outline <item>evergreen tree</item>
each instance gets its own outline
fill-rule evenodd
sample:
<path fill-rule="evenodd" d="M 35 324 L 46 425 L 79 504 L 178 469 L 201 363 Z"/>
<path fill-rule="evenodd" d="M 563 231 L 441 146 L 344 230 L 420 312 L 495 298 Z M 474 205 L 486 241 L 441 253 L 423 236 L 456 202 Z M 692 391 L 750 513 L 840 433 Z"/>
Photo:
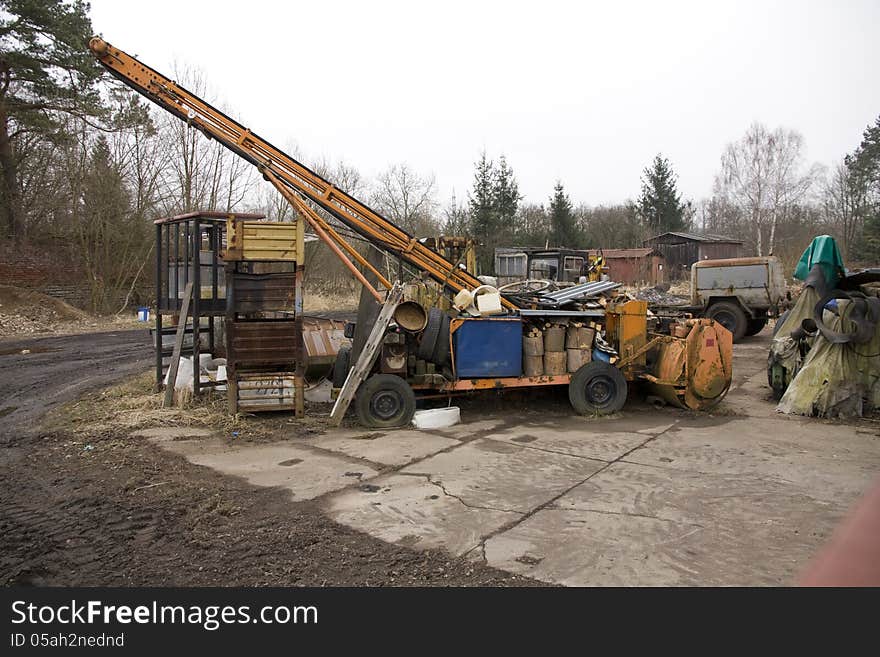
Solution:
<path fill-rule="evenodd" d="M 138 217 L 133 216 L 130 196 L 118 166 L 113 162 L 107 140 L 102 134 L 97 139 L 90 156 L 83 183 L 81 203 L 82 207 L 77 227 L 78 249 L 82 257 L 91 292 L 91 306 L 94 311 L 110 310 L 109 304 L 118 303 L 116 297 L 120 286 L 129 274 L 138 245 L 149 239 L 147 224 Z"/>
<path fill-rule="evenodd" d="M 550 200 L 551 239 L 555 246 L 566 248 L 578 248 L 580 241 L 572 205 L 561 181 L 557 181 L 554 190 L 554 194 Z"/>
<path fill-rule="evenodd" d="M 862 216 L 863 222 L 860 244 L 856 251 L 857 255 L 866 260 L 874 262 L 880 259 L 880 116 L 873 125 L 868 127 L 864 133 L 862 142 L 853 154 L 846 157 L 845 162 L 850 174 L 851 184 L 859 188 L 854 196 L 863 200 L 856 210 Z"/>
<path fill-rule="evenodd" d="M 500 224 L 505 227 L 511 225 L 518 209 L 519 202 L 522 198 L 518 190 L 518 185 L 512 170 L 507 163 L 505 156 L 501 154 L 497 168 L 494 172 L 493 202 Z"/>
<path fill-rule="evenodd" d="M 642 178 L 642 186 L 641 195 L 637 204 L 639 214 L 646 227 L 656 234 L 665 232 L 686 230 L 689 226 L 689 203 L 683 203 L 676 187 L 676 177 L 667 159 L 658 154 L 654 159 L 652 165 L 644 170 Z"/>
<path fill-rule="evenodd" d="M 473 189 L 468 196 L 468 204 L 472 234 L 480 246 L 478 250 L 478 267 L 481 272 L 488 272 L 493 269 L 494 249 L 499 223 L 495 200 L 495 178 L 493 162 L 487 158 L 487 154 L 484 150 L 475 165 L 474 184 Z"/>
<path fill-rule="evenodd" d="M 103 112 L 96 84 L 101 74 L 100 68 L 87 49 L 87 43 L 93 31 L 88 15 L 89 5 L 81 0 L 0 0 L 0 170 L 0 210 L 6 236 L 20 238 L 24 226 L 21 214 L 18 169 L 19 163 L 14 141 L 19 136 L 25 134 L 51 140 L 59 137 L 63 115 L 98 116 Z"/>

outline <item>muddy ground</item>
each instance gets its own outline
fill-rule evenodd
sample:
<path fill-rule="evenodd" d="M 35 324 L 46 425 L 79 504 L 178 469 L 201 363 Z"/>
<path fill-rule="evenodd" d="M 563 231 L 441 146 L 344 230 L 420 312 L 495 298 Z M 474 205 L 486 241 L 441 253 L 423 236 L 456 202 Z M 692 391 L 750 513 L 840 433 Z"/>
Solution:
<path fill-rule="evenodd" d="M 190 463 L 144 440 L 133 440 L 126 430 L 109 430 L 73 435 L 62 430 L 39 430 L 37 421 L 46 410 L 150 366 L 151 350 L 146 330 L 48 338 L 3 343 L 0 361 L 0 517 L 0 583 L 7 585 L 110 585 L 133 586 L 212 585 L 228 586 L 449 585 L 530 585 L 536 582 L 437 551 L 418 552 L 389 544 L 331 521 L 310 502 L 291 502 L 288 491 L 255 487 Z"/>

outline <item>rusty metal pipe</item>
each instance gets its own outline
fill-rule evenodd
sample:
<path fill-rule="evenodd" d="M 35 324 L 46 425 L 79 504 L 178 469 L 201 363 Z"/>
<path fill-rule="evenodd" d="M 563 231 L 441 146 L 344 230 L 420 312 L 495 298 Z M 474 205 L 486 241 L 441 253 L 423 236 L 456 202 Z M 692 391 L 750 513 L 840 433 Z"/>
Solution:
<path fill-rule="evenodd" d="M 352 273 L 357 279 L 379 303 L 384 303 L 384 298 L 365 277 L 350 260 L 323 229 L 320 224 L 311 217 L 303 208 L 307 208 L 305 202 L 295 195 L 279 185 L 276 186 L 282 194 L 306 220 L 310 224 L 317 234 Z"/>

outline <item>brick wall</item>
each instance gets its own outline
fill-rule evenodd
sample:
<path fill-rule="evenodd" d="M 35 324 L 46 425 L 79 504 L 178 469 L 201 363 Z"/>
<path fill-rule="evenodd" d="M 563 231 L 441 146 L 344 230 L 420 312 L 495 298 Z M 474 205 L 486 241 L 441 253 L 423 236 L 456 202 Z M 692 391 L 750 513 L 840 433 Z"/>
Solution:
<path fill-rule="evenodd" d="M 88 302 L 88 292 L 87 287 L 76 282 L 82 279 L 82 274 L 78 269 L 70 266 L 71 259 L 65 254 L 56 251 L 51 252 L 30 246 L 14 246 L 4 243 L 0 248 L 0 284 L 9 285 L 36 290 L 53 297 L 59 298 L 77 307 L 85 307 Z"/>

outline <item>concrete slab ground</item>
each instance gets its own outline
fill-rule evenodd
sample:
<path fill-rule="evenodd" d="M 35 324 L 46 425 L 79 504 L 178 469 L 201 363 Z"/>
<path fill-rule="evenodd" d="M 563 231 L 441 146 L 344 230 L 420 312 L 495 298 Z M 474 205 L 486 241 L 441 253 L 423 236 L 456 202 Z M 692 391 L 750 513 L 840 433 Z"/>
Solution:
<path fill-rule="evenodd" d="M 635 400 L 613 419 L 576 417 L 564 403 L 531 400 L 493 407 L 477 398 L 462 405 L 462 424 L 439 432 L 334 430 L 316 438 L 287 440 L 268 445 L 232 446 L 211 437 L 151 435 L 151 439 L 195 462 L 261 485 L 287 487 L 297 500 L 316 496 L 329 517 L 387 541 L 419 549 L 439 547 L 506 570 L 563 585 L 790 585 L 880 470 L 880 434 L 877 421 L 838 423 L 777 415 L 765 378 L 768 331 L 734 347 L 734 382 L 726 399 L 709 414 L 652 408 Z"/>
<path fill-rule="evenodd" d="M 359 431 L 327 433 L 309 442 L 318 448 L 385 465 L 404 465 L 459 444 L 458 440 L 427 432 L 408 430 L 399 430 L 391 432 L 381 432 Z"/>
<path fill-rule="evenodd" d="M 360 482 L 378 474 L 378 470 L 365 462 L 340 457 L 306 447 L 283 443 L 276 443 L 265 445 L 230 445 L 218 439 L 165 441 L 159 442 L 163 448 L 182 455 L 192 463 L 212 468 L 226 474 L 242 478 L 254 485 L 271 487 L 278 486 L 288 489 L 295 500 L 307 500 Z"/>

